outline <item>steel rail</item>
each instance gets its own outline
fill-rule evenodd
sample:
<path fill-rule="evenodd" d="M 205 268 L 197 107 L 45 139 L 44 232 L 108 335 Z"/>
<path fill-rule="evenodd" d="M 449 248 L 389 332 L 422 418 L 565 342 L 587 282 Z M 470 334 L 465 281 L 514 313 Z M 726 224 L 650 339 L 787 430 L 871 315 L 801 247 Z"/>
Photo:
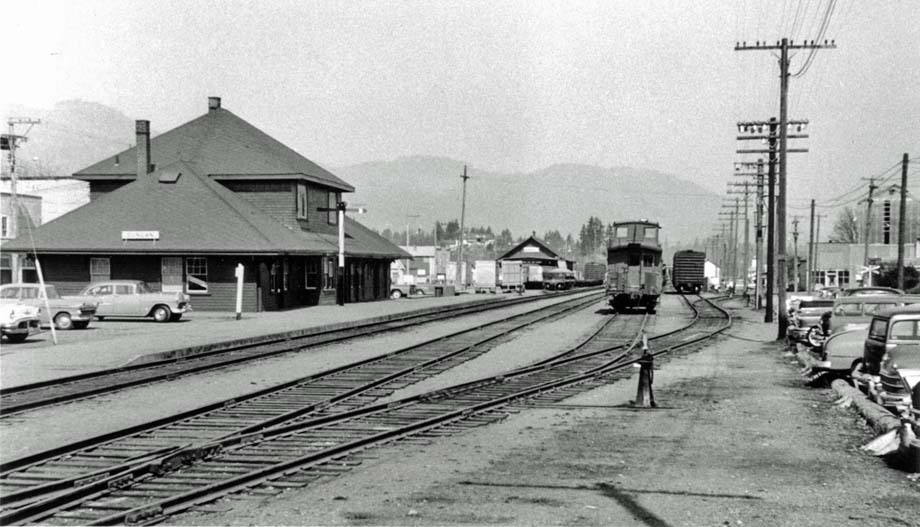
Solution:
<path fill-rule="evenodd" d="M 221 495 L 241 489 L 307 464 L 316 465 L 346 454 L 356 448 L 362 448 L 398 437 L 415 434 L 421 430 L 441 426 L 454 420 L 462 420 L 479 414 L 497 405 L 503 405 L 512 400 L 533 395 L 597 377 L 632 364 L 638 360 L 622 361 L 623 353 L 603 363 L 580 373 L 566 372 L 565 378 L 546 381 L 537 377 L 538 383 L 496 398 L 488 394 L 468 396 L 466 402 L 469 406 L 461 410 L 446 408 L 439 409 L 440 414 L 401 428 L 390 430 L 352 441 L 295 460 L 271 464 L 253 472 L 212 485 L 207 485 L 188 492 L 102 518 L 95 517 L 100 525 L 122 521 L 139 522 L 155 521 L 164 514 L 172 514 L 202 501 L 210 501 Z M 357 417 L 370 418 L 379 414 L 393 413 L 421 405 L 435 405 L 445 397 L 444 402 L 455 402 L 461 400 L 461 395 L 483 390 L 493 386 L 502 386 L 506 392 L 515 377 L 523 378 L 535 372 L 532 366 L 528 373 L 523 369 L 464 385 L 327 417 L 293 425 L 281 426 L 246 436 L 240 436 L 172 455 L 162 460 L 87 486 L 66 496 L 57 496 L 48 500 L 35 509 L 32 516 L 7 517 L 12 521 L 28 521 L 39 519 L 50 510 L 74 506 L 75 500 L 92 500 L 103 496 L 122 485 L 130 483 L 143 487 L 145 481 L 174 471 L 186 463 L 221 463 L 220 456 L 240 455 L 242 449 L 268 442 L 270 438 L 289 437 Z M 731 323 L 730 315 L 724 312 L 729 321 L 724 326 L 691 339 L 684 339 L 655 354 L 659 355 L 698 342 L 727 329 Z M 559 364 L 548 363 L 538 368 L 547 371 L 560 368 Z M 484 395 L 490 400 L 484 402 L 479 401 Z M 698 313 L 690 327 L 700 318 Z M 652 338 L 663 339 L 666 334 Z M 45 512 L 35 512 L 43 507 Z M 571 362 L 579 359 L 571 356 Z M 637 344 L 635 338 L 630 346 Z"/>
<path fill-rule="evenodd" d="M 4 463 L 0 483 L 15 482 L 20 488 L 7 488 L 0 505 L 4 508 L 111 476 L 137 465 L 149 457 L 147 450 L 123 460 L 116 457 L 116 461 L 99 466 L 106 454 L 126 440 L 130 443 L 156 433 L 169 435 L 175 429 L 205 431 L 204 435 L 198 435 L 197 442 L 206 442 L 221 437 L 252 432 L 316 412 L 332 404 L 363 395 L 367 404 L 380 397 L 366 396 L 369 391 L 418 373 L 457 358 L 467 360 L 487 350 L 484 345 L 531 325 L 581 309 L 596 302 L 599 295 L 589 294 L 433 339 L 386 354 L 346 365 L 244 396 L 234 398 L 180 414 L 174 418 L 166 418 Z M 229 430 L 220 427 L 208 428 L 209 417 L 219 421 L 236 418 L 251 403 L 297 388 L 335 379 L 350 372 L 367 370 L 369 366 L 377 366 L 373 371 L 366 371 L 330 394 L 285 402 L 281 410 L 292 406 L 295 410 L 281 411 L 277 408 L 257 408 L 249 412 L 258 414 L 259 418 L 251 423 L 245 422 Z M 53 459 L 62 457 L 69 468 L 83 458 L 97 470 L 52 480 L 46 471 L 54 467 Z M 450 352 L 437 351 L 434 357 L 426 359 L 432 346 L 438 344 L 441 349 L 453 340 L 461 339 Z M 394 362 L 398 370 L 382 376 L 380 368 L 388 362 Z M 26 486 L 24 479 L 37 476 L 39 484 Z M 41 473 L 31 476 L 29 469 L 37 466 Z M 166 444 L 161 449 L 184 446 Z M 412 359 L 414 350 L 423 355 Z M 432 375 L 452 365 L 446 364 Z M 409 367 L 402 365 L 407 362 L 414 362 Z"/>
<path fill-rule="evenodd" d="M 0 418 L 52 405 L 100 395 L 154 382 L 167 381 L 183 376 L 267 358 L 282 354 L 388 331 L 398 330 L 435 321 L 502 308 L 549 298 L 545 295 L 478 303 L 472 306 L 451 306 L 443 310 L 401 316 L 382 322 L 371 322 L 296 336 L 286 333 L 279 336 L 270 336 L 251 343 L 230 346 L 187 356 L 166 359 L 148 363 L 114 368 L 0 389 Z M 567 291 L 558 295 L 571 295 L 586 292 L 582 289 Z"/>

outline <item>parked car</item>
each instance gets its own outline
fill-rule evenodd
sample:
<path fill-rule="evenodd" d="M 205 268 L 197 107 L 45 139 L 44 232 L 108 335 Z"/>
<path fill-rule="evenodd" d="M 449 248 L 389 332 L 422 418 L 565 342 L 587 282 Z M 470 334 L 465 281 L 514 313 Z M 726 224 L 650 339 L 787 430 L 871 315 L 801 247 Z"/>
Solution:
<path fill-rule="evenodd" d="M 920 306 L 908 306 L 883 313 L 873 318 L 864 347 L 862 372 L 871 377 L 870 391 L 881 405 L 902 409 L 909 406 L 912 388 L 920 381 Z"/>
<path fill-rule="evenodd" d="M 36 283 L 17 283 L 0 286 L 0 302 L 15 301 L 38 308 L 40 315 L 41 324 L 50 326 L 53 322 L 57 328 L 62 330 L 77 329 L 85 329 L 90 323 L 97 309 L 96 303 L 84 301 L 80 299 L 66 298 L 59 295 L 54 285 L 45 285 L 43 295 L 41 285 Z M 46 295 L 50 312 L 45 308 L 44 296 Z"/>
<path fill-rule="evenodd" d="M 859 373 L 863 358 L 864 348 L 869 328 L 839 332 L 832 335 L 823 343 L 820 360 L 817 365 L 819 368 L 846 372 L 851 374 L 855 372 Z"/>
<path fill-rule="evenodd" d="M 790 325 L 787 331 L 788 341 L 792 344 L 801 343 L 816 346 L 820 345 L 816 336 L 823 334 L 821 327 L 821 319 L 823 314 L 832 310 L 834 305 L 833 300 L 821 299 L 801 300 L 797 308 L 793 310 L 790 318 Z"/>
<path fill-rule="evenodd" d="M 11 302 L 6 303 L 0 303 L 0 336 L 5 337 L 11 342 L 21 342 L 27 339 L 30 335 L 39 331 L 40 322 L 38 309 L 32 306 Z"/>
<path fill-rule="evenodd" d="M 880 295 L 852 295 L 837 298 L 834 302 L 834 306 L 830 316 L 825 316 L 822 327 L 827 335 L 843 331 L 866 328 L 874 316 L 884 310 L 914 304 L 920 304 L 920 296 L 912 295 L 901 295 L 884 294 Z"/>
<path fill-rule="evenodd" d="M 80 298 L 99 303 L 95 315 L 100 321 L 107 317 L 151 317 L 158 322 L 179 321 L 184 313 L 191 310 L 189 295 L 180 292 L 172 293 L 153 292 L 145 282 L 137 280 L 112 280 L 90 284 L 81 292 Z"/>
<path fill-rule="evenodd" d="M 841 290 L 838 297 L 855 296 L 863 296 L 894 295 L 905 295 L 904 291 L 894 288 L 879 286 L 869 286 L 865 287 L 860 287 Z"/>

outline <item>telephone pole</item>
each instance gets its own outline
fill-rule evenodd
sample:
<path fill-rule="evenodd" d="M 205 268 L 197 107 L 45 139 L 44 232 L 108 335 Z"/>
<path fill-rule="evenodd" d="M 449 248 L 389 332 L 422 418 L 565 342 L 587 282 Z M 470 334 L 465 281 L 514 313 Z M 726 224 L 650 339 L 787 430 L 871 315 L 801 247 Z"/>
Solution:
<path fill-rule="evenodd" d="M 871 211 L 873 200 L 873 195 L 874 191 L 877 187 L 874 181 L 874 177 L 869 177 L 869 192 L 866 201 L 867 202 L 864 239 L 864 256 L 865 278 L 863 281 L 863 286 L 872 286 L 872 272 L 869 266 L 869 237 L 871 226 Z"/>
<path fill-rule="evenodd" d="M 796 49 L 808 49 L 813 50 L 825 48 L 835 48 L 834 40 L 829 43 L 825 40 L 823 44 L 805 41 L 801 44 L 796 45 L 787 38 L 783 39 L 775 45 L 768 45 L 757 42 L 755 46 L 748 46 L 746 42 L 742 44 L 736 44 L 735 51 L 756 50 L 780 50 L 780 117 L 778 125 L 779 129 L 779 180 L 778 185 L 779 197 L 777 205 L 777 270 L 779 274 L 777 283 L 779 310 L 778 339 L 785 339 L 789 321 L 785 307 L 786 267 L 786 256 L 785 252 L 786 234 L 785 226 L 787 186 L 786 178 L 787 132 L 787 103 L 789 72 L 789 51 Z"/>
<path fill-rule="evenodd" d="M 749 182 L 746 181 L 742 183 L 730 183 L 730 187 L 744 187 L 742 192 L 729 190 L 728 194 L 743 194 L 744 206 L 744 230 L 742 250 L 742 263 L 740 269 L 742 276 L 744 291 L 747 292 L 748 280 L 748 269 L 750 265 L 749 252 L 749 193 Z M 755 301 L 757 288 L 755 284 Z"/>
<path fill-rule="evenodd" d="M 810 205 L 809 241 L 809 246 L 807 267 L 806 288 L 806 292 L 812 292 L 814 287 L 814 273 L 815 231 L 815 200 L 812 198 Z"/>
<path fill-rule="evenodd" d="M 900 200 L 899 218 L 898 227 L 898 257 L 897 261 L 898 277 L 898 289 L 904 290 L 905 282 L 904 255 L 904 244 L 906 240 L 907 188 L 907 180 L 909 157 L 907 153 L 904 153 L 902 159 L 902 172 L 901 177 Z"/>
<path fill-rule="evenodd" d="M 465 211 L 466 185 L 470 176 L 467 175 L 467 166 L 464 165 L 463 173 L 460 177 L 463 179 L 462 202 L 459 241 L 458 246 L 457 275 L 457 281 L 455 282 L 458 288 L 463 288 L 463 271 L 462 267 L 463 257 L 463 241 L 464 233 Z"/>
<path fill-rule="evenodd" d="M 819 248 L 821 218 L 828 216 L 823 214 L 815 214 L 816 222 L 815 236 L 814 255 L 814 263 L 813 267 L 815 276 L 814 281 L 817 281 L 818 268 L 819 256 Z"/>
<path fill-rule="evenodd" d="M 11 196 L 10 205 L 9 232 L 19 236 L 18 226 L 19 210 L 17 187 L 16 162 L 16 149 L 19 148 L 19 143 L 26 142 L 28 133 L 34 125 L 42 123 L 40 119 L 34 119 L 26 117 L 12 117 L 7 120 L 8 130 L 8 134 L 3 134 L 2 149 L 8 151 L 8 163 L 10 174 L 10 191 Z M 21 135 L 17 135 L 15 129 L 16 125 L 27 125 L 30 127 Z"/>
<path fill-rule="evenodd" d="M 798 232 L 799 216 L 793 216 L 793 225 L 794 255 L 793 253 L 794 260 L 793 264 L 794 276 L 793 281 L 794 285 L 793 288 L 794 292 L 799 292 L 799 269 L 798 250 L 797 246 L 799 231 Z"/>

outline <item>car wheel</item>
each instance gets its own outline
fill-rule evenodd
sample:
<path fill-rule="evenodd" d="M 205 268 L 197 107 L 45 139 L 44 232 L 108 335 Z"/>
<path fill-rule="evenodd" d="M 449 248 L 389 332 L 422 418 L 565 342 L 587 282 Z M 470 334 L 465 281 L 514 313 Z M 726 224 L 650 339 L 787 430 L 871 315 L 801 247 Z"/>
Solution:
<path fill-rule="evenodd" d="M 390 298 L 393 299 L 399 299 L 403 296 L 401 291 L 397 289 L 394 289 L 390 294 Z"/>
<path fill-rule="evenodd" d="M 68 330 L 73 329 L 73 322 L 71 317 L 69 313 L 64 312 L 57 314 L 54 318 L 54 323 L 58 329 L 63 330 Z"/>
<path fill-rule="evenodd" d="M 7 337 L 7 339 L 11 342 L 18 343 L 22 342 L 26 340 L 28 336 L 28 334 L 9 334 L 5 336 Z"/>
<path fill-rule="evenodd" d="M 73 324 L 74 329 L 85 329 L 89 326 L 89 321 L 87 320 L 85 321 L 74 321 Z"/>
<path fill-rule="evenodd" d="M 156 322 L 168 322 L 172 315 L 170 310 L 167 306 L 159 305 L 154 308 L 153 313 L 153 317 Z"/>

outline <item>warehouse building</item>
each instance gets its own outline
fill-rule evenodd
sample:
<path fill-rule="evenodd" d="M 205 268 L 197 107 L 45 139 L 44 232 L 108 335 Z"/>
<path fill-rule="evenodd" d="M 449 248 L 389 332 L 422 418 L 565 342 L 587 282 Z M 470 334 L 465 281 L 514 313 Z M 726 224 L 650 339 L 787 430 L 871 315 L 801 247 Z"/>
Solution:
<path fill-rule="evenodd" d="M 336 303 L 336 272 L 338 248 L 338 216 L 330 211 L 353 187 L 228 111 L 217 97 L 210 97 L 207 114 L 151 139 L 148 121 L 137 121 L 137 145 L 77 172 L 73 177 L 89 182 L 91 202 L 36 229 L 31 239 L 21 237 L 4 244 L 4 251 L 37 253 L 47 282 L 55 284 L 62 294 L 75 293 L 91 282 L 109 279 L 137 279 L 146 281 L 154 290 L 187 292 L 195 310 L 234 310 L 237 264 L 244 265 L 243 309 L 247 312 Z M 393 244 L 347 216 L 345 220 L 345 302 L 388 299 L 390 261 L 409 256 Z"/>

